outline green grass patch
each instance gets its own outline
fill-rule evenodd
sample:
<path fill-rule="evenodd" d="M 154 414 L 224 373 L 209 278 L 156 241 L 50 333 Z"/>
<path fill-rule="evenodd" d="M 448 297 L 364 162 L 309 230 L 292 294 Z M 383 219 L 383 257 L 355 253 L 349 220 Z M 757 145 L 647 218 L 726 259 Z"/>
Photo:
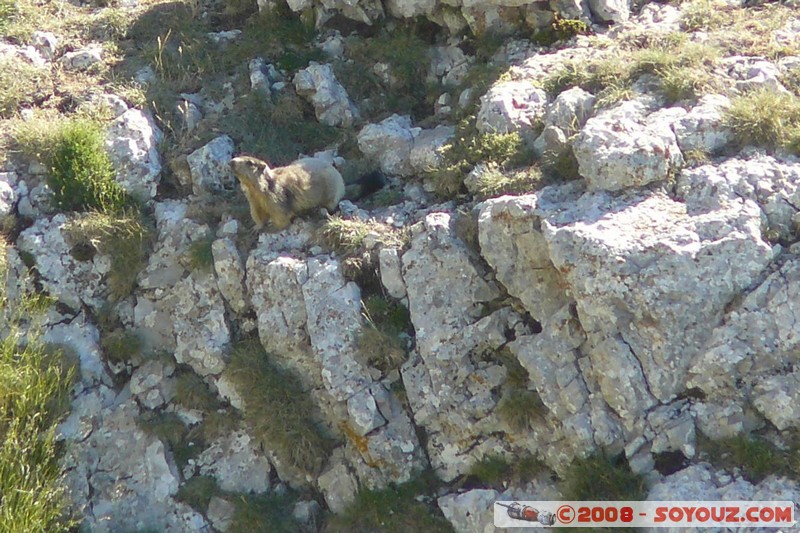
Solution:
<path fill-rule="evenodd" d="M 244 401 L 244 419 L 255 437 L 263 442 L 265 447 L 273 451 L 280 461 L 293 466 L 311 475 L 317 475 L 324 466 L 332 445 L 312 419 L 315 408 L 308 394 L 304 392 L 300 382 L 294 375 L 280 370 L 271 361 L 258 342 L 251 340 L 237 344 L 232 351 L 229 364 L 225 372 Z"/>
<path fill-rule="evenodd" d="M 547 412 L 547 408 L 543 403 L 539 395 L 535 390 L 521 389 L 509 389 L 502 397 L 497 406 L 497 412 L 499 417 L 513 430 L 517 432 L 528 432 L 538 423 L 542 423 Z"/>
<path fill-rule="evenodd" d="M 234 505 L 234 513 L 228 531 L 239 532 L 295 533 L 302 530 L 301 526 L 293 516 L 292 511 L 295 502 L 289 494 L 270 493 L 259 495 L 241 495 L 232 501 Z"/>
<path fill-rule="evenodd" d="M 53 191 L 55 203 L 58 208 L 65 211 L 84 211 L 95 210 L 108 213 L 120 213 L 133 204 L 122 188 L 114 179 L 114 170 L 104 146 L 104 133 L 99 123 L 80 119 L 65 122 L 53 139 L 52 150 L 46 158 L 49 169 L 48 184 Z"/>
<path fill-rule="evenodd" d="M 209 234 L 189 245 L 188 252 L 189 263 L 191 270 L 197 270 L 207 272 L 211 271 L 213 266 L 213 258 L 212 247 L 214 240 L 214 235 Z"/>
<path fill-rule="evenodd" d="M 94 212 L 70 222 L 67 230 L 77 242 L 89 243 L 101 253 L 109 256 L 111 260 L 111 268 L 107 276 L 110 299 L 116 301 L 131 293 L 136 284 L 136 277 L 146 263 L 146 255 L 154 233 L 136 210 L 130 212 L 114 215 Z"/>
<path fill-rule="evenodd" d="M 533 455 L 529 453 L 525 453 L 508 458 L 497 455 L 490 455 L 472 464 L 466 475 L 467 481 L 470 485 L 475 485 L 503 490 L 509 483 L 513 485 L 523 485 L 532 481 L 543 473 L 551 473 L 550 469 Z"/>
<path fill-rule="evenodd" d="M 433 493 L 434 480 L 432 474 L 427 474 L 413 481 L 379 490 L 360 490 L 352 504 L 340 514 L 332 516 L 326 528 L 326 533 L 348 533 L 356 531 L 407 532 L 416 531 L 433 533 L 438 532 L 453 532 L 452 527 L 435 504 L 434 497 L 424 497 Z M 419 496 L 423 497 L 421 502 Z"/>
<path fill-rule="evenodd" d="M 518 195 L 533 192 L 542 187 L 545 183 L 542 171 L 538 167 L 532 166 L 525 169 L 504 172 L 496 167 L 487 168 L 480 176 L 473 188 L 475 199 L 482 200 L 507 195 Z"/>
<path fill-rule="evenodd" d="M 565 500 L 590 500 L 605 501 L 618 500 L 636 501 L 645 500 L 647 495 L 647 487 L 643 476 L 632 472 L 624 457 L 612 458 L 600 455 L 575 459 L 563 478 L 562 494 Z"/>
<path fill-rule="evenodd" d="M 185 408 L 198 410 L 204 413 L 211 413 L 221 408 L 222 404 L 218 396 L 211 391 L 203 379 L 192 370 L 180 372 L 176 378 L 175 396 L 172 402 Z"/>
<path fill-rule="evenodd" d="M 185 503 L 200 513 L 206 513 L 210 500 L 220 492 L 214 478 L 210 476 L 195 476 L 187 480 L 184 484 L 180 486 L 176 495 L 176 499 Z"/>
<path fill-rule="evenodd" d="M 22 106 L 32 106 L 44 93 L 47 89 L 48 73 L 46 69 L 36 67 L 17 57 L 11 56 L 0 60 L 0 118 L 9 118 L 18 112 Z M 2 4 L 0 4 L 0 10 L 2 10 Z"/>
<path fill-rule="evenodd" d="M 546 28 L 535 32 L 531 40 L 536 44 L 544 46 L 549 46 L 557 42 L 568 40 L 578 35 L 592 35 L 591 28 L 584 22 L 580 20 L 563 18 L 556 12 L 554 21 Z"/>
<path fill-rule="evenodd" d="M 800 478 L 800 448 L 796 439 L 788 444 L 786 449 L 779 448 L 774 444 L 761 437 L 753 435 L 741 435 L 717 441 L 713 441 L 701 435 L 698 444 L 699 449 L 707 454 L 710 461 L 717 467 L 729 469 L 739 468 L 744 476 L 753 483 L 758 483 L 769 475 L 786 476 L 796 479 Z"/>
<path fill-rule="evenodd" d="M 770 89 L 757 89 L 736 97 L 732 100 L 730 108 L 726 110 L 724 118 L 725 122 L 733 132 L 736 140 L 741 146 L 752 145 L 772 149 L 783 146 L 795 149 L 797 141 L 800 136 L 800 99 L 792 94 L 780 93 Z"/>
<path fill-rule="evenodd" d="M 10 302 L 0 292 L 0 314 L 5 322 L 6 333 L 0 341 L 0 496 L 0 530 L 11 533 L 25 533 L 33 531 L 69 532 L 76 522 L 67 514 L 69 502 L 64 491 L 55 435 L 56 425 L 69 408 L 69 391 L 77 374 L 77 362 L 71 361 L 63 351 L 43 344 L 34 317 L 29 314 L 33 307 L 23 301 Z M 27 324 L 24 339 L 17 325 L 21 321 Z M 5 280 L 5 272 L 1 271 L 0 279 Z M 3 257 L 0 265 L 4 270 L 5 261 Z"/>
<path fill-rule="evenodd" d="M 391 113 L 409 114 L 417 120 L 430 115 L 433 107 L 433 98 L 438 95 L 425 82 L 430 61 L 428 53 L 430 45 L 417 35 L 414 25 L 410 23 L 390 31 L 384 28 L 378 35 L 368 38 L 357 37 L 349 39 L 347 45 L 347 56 L 350 62 L 336 62 L 335 67 L 337 78 L 347 91 L 351 98 L 358 102 L 369 101 L 364 111 L 368 118 L 376 120 Z M 391 82 L 387 83 L 370 66 L 382 63 L 388 65 Z"/>
<path fill-rule="evenodd" d="M 189 439 L 189 430 L 176 413 L 145 411 L 136 418 L 137 425 L 142 431 L 159 439 L 171 450 L 177 464 L 181 469 L 187 464 L 189 460 L 197 456 L 203 449 L 200 443 L 194 442 Z"/>

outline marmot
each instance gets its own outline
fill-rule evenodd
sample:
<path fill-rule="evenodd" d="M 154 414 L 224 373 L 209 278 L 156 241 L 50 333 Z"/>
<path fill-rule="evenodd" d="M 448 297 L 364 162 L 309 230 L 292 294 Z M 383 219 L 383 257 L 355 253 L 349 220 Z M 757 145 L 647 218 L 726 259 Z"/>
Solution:
<path fill-rule="evenodd" d="M 230 163 L 232 171 L 238 180 L 249 204 L 251 214 L 257 229 L 261 229 L 269 220 L 276 229 L 283 229 L 289 226 L 294 216 L 317 207 L 325 207 L 329 212 L 333 212 L 342 198 L 356 199 L 376 191 L 384 185 L 383 175 L 379 172 L 370 173 L 359 180 L 354 190 L 346 192 L 344 181 L 341 175 L 331 163 L 315 158 L 302 158 L 286 166 L 271 169 L 266 162 L 252 156 L 240 156 L 232 159 Z"/>

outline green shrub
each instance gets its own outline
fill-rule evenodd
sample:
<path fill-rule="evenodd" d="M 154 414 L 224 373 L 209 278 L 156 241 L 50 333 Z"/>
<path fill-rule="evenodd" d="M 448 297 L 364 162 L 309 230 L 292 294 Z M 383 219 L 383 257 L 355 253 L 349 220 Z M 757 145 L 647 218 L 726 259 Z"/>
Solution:
<path fill-rule="evenodd" d="M 556 12 L 555 19 L 548 28 L 539 31 L 534 34 L 532 41 L 537 44 L 547 46 L 560 41 L 566 41 L 577 35 L 591 35 L 591 29 L 585 22 L 575 19 L 567 19 L 563 18 Z"/>
<path fill-rule="evenodd" d="M 432 493 L 430 486 L 432 481 L 423 476 L 409 483 L 378 490 L 360 490 L 352 504 L 341 513 L 331 517 L 326 530 L 327 533 L 342 533 L 375 531 L 388 532 L 453 532 L 452 527 L 436 506 L 422 501 L 417 497 Z"/>
<path fill-rule="evenodd" d="M 300 381 L 290 373 L 279 370 L 270 360 L 257 341 L 252 340 L 237 344 L 232 351 L 230 362 L 225 372 L 244 401 L 244 418 L 256 438 L 260 439 L 268 449 L 272 450 L 280 460 L 312 475 L 318 474 L 326 462 L 331 445 L 319 427 L 312 420 L 312 414 L 315 410 L 309 395 L 303 391 Z"/>
<path fill-rule="evenodd" d="M 127 364 L 133 362 L 138 362 L 142 355 L 143 342 L 139 336 L 135 333 L 130 331 L 119 329 L 102 335 L 101 344 L 108 361 L 114 364 Z"/>
<path fill-rule="evenodd" d="M 176 379 L 174 403 L 188 409 L 195 409 L 205 413 L 212 413 L 223 406 L 219 399 L 209 388 L 203 379 L 192 370 L 180 372 Z"/>
<path fill-rule="evenodd" d="M 562 496 L 566 500 L 588 500 L 609 501 L 613 500 L 632 501 L 646 500 L 647 489 L 643 475 L 633 473 L 624 457 L 612 458 L 600 455 L 585 458 L 579 458 L 575 459 L 563 478 Z"/>

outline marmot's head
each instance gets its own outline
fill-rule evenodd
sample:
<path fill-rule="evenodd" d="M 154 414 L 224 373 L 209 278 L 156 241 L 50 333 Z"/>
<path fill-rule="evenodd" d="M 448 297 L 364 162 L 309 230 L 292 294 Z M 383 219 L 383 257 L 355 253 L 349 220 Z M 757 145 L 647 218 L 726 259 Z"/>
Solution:
<path fill-rule="evenodd" d="M 248 156 L 241 156 L 231 159 L 230 166 L 233 173 L 240 182 L 249 185 L 254 185 L 258 183 L 259 177 L 269 170 L 267 163 L 254 157 Z"/>

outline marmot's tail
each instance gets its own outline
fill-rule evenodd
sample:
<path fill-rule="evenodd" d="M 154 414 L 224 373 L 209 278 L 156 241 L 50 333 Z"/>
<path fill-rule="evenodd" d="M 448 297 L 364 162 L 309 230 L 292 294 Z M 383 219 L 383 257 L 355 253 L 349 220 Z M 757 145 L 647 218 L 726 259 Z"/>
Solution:
<path fill-rule="evenodd" d="M 345 197 L 350 200 L 357 200 L 374 193 L 378 191 L 386 185 L 386 180 L 384 174 L 379 170 L 375 170 L 364 175 L 358 179 L 356 183 L 347 186 Z"/>

